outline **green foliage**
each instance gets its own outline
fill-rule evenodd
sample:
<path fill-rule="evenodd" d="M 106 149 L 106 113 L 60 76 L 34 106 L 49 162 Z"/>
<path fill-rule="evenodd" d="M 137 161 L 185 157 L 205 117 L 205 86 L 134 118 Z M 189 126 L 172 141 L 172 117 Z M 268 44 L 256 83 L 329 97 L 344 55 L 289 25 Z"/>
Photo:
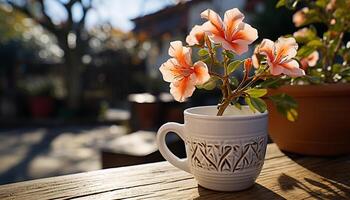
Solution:
<path fill-rule="evenodd" d="M 295 37 L 296 41 L 299 43 L 306 43 L 310 41 L 319 38 L 317 37 L 317 33 L 315 29 L 316 28 L 308 28 L 306 29 L 300 29 L 304 31 L 305 31 L 303 35 L 298 36 L 297 34 Z"/>
<path fill-rule="evenodd" d="M 234 53 L 230 51 L 225 51 L 224 50 L 223 55 L 227 56 L 230 60 L 233 60 L 235 57 Z"/>
<path fill-rule="evenodd" d="M 198 51 L 198 55 L 202 57 L 206 56 L 210 53 L 207 52 L 209 51 L 203 48 L 202 48 Z"/>
<path fill-rule="evenodd" d="M 237 61 L 234 61 L 230 63 L 229 64 L 227 68 L 228 75 L 229 74 L 230 74 L 235 71 L 239 66 L 240 68 L 240 65 L 244 62 L 240 60 L 235 60 Z"/>
<path fill-rule="evenodd" d="M 277 88 L 285 84 L 286 80 L 279 78 L 270 78 L 272 79 L 268 79 L 259 84 L 259 87 L 262 88 Z"/>
<path fill-rule="evenodd" d="M 241 104 L 239 103 L 234 103 L 234 105 L 237 109 L 241 110 L 242 108 Z"/>
<path fill-rule="evenodd" d="M 257 110 L 258 111 L 261 113 L 265 112 L 267 108 L 265 101 L 260 98 L 250 97 L 252 96 L 247 96 L 246 95 L 245 100 L 250 109 L 254 112 Z"/>
<path fill-rule="evenodd" d="M 324 45 L 320 39 L 315 39 L 310 41 L 305 45 L 311 48 L 317 49 L 324 46 Z"/>
<path fill-rule="evenodd" d="M 21 13 L 15 10 L 9 10 L 11 9 L 6 6 L 0 4 L 0 43 L 2 43 L 6 42 L 10 40 L 17 40 L 22 38 L 22 33 L 28 29 L 29 28 L 24 22 L 25 16 Z"/>
<path fill-rule="evenodd" d="M 250 96 L 246 96 L 244 99 L 247 105 L 249 106 L 250 110 L 252 110 L 255 114 L 256 111 L 252 103 L 251 102 L 251 98 L 248 97 Z"/>
<path fill-rule="evenodd" d="M 309 66 L 306 71 L 307 76 L 304 77 L 303 82 L 314 84 L 325 83 L 335 83 L 340 81 L 347 82 L 348 80 L 348 75 L 343 75 L 339 72 L 349 67 L 350 59 L 350 50 L 346 46 L 347 39 L 346 38 L 350 31 L 350 11 L 350 0 L 338 0 L 334 1 L 330 0 L 315 0 L 311 1 L 301 0 L 280 0 L 275 7 L 280 7 L 285 6 L 286 8 L 293 9 L 293 5 L 301 1 L 304 8 L 296 12 L 303 13 L 303 23 L 299 26 L 309 26 L 308 29 L 301 29 L 296 35 L 295 33 L 296 39 L 300 46 L 297 56 L 299 60 L 305 59 L 313 52 L 318 51 L 320 57 L 319 58 L 316 66 L 312 67 Z M 316 29 L 312 24 L 317 24 L 317 26 L 322 28 L 323 32 L 317 34 Z"/>
<path fill-rule="evenodd" d="M 308 76 L 310 75 L 304 77 L 305 79 L 306 80 L 311 83 L 314 84 L 320 84 L 322 81 L 321 77 L 319 75 L 317 76 Z"/>
<path fill-rule="evenodd" d="M 197 86 L 198 89 L 212 90 L 216 88 L 218 79 L 215 77 L 211 77 L 207 82 L 202 85 Z"/>
<path fill-rule="evenodd" d="M 277 4 L 276 3 L 276 8 L 282 7 L 284 6 L 290 9 L 295 9 L 297 5 L 297 3 L 301 0 L 279 0 Z"/>
<path fill-rule="evenodd" d="M 250 97 L 259 98 L 257 97 L 262 97 L 267 94 L 267 89 L 266 89 L 250 88 L 244 92 L 247 93 Z"/>
<path fill-rule="evenodd" d="M 230 77 L 230 84 L 235 87 L 237 87 L 239 84 L 239 82 L 237 78 L 235 77 Z"/>
<path fill-rule="evenodd" d="M 350 75 L 350 67 L 346 67 L 346 68 L 341 69 L 340 73 L 338 73 L 342 76 L 346 76 L 349 77 Z"/>
<path fill-rule="evenodd" d="M 250 100 L 251 98 L 251 102 L 255 109 L 259 111 L 261 113 L 265 112 L 267 108 L 265 101 L 260 98 L 255 98 L 251 97 Z"/>
<path fill-rule="evenodd" d="M 277 109 L 278 112 L 285 116 L 288 120 L 293 122 L 297 120 L 298 116 L 297 110 L 296 110 L 298 106 L 297 102 L 291 97 L 285 94 L 276 94 L 278 95 L 269 96 L 269 99 L 271 99 L 275 105 Z"/>
<path fill-rule="evenodd" d="M 303 58 L 308 56 L 316 50 L 316 48 L 309 46 L 303 46 L 298 50 L 297 55 L 299 58 Z"/>

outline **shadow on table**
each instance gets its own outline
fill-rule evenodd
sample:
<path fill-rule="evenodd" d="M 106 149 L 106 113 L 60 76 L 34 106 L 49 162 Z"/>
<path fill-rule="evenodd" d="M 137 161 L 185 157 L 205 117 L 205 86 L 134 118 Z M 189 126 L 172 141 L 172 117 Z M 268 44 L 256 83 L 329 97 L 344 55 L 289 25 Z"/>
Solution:
<path fill-rule="evenodd" d="M 336 157 L 313 157 L 307 156 L 309 157 L 294 154 L 286 153 L 288 157 L 301 166 L 314 173 L 322 177 L 322 182 L 317 181 L 309 178 L 304 178 L 304 183 L 290 176 L 285 174 L 281 175 L 278 180 L 282 190 L 286 191 L 291 190 L 298 188 L 303 190 L 314 197 L 318 199 L 350 199 L 350 162 L 348 156 Z M 319 191 L 322 190 L 326 190 L 329 194 L 325 194 Z M 311 187 L 307 186 L 305 183 L 311 184 Z"/>
<path fill-rule="evenodd" d="M 27 128 L 11 130 L 1 129 L 0 132 L 9 133 L 16 135 L 16 140 L 13 144 L 9 145 L 3 150 L 2 155 L 6 155 L 12 153 L 13 150 L 17 148 L 24 147 L 29 148 L 18 162 L 13 164 L 10 168 L 0 171 L 0 185 L 5 184 L 21 181 L 29 180 L 37 177 L 32 177 L 29 172 L 30 166 L 34 159 L 43 154 L 47 154 L 51 149 L 52 144 L 56 138 L 65 133 L 77 134 L 82 133 L 85 131 L 90 130 L 91 127 L 87 126 L 66 126 L 68 127 L 56 128 L 57 127 L 49 128 Z M 40 140 L 27 144 L 28 137 L 33 137 L 27 133 L 42 131 L 43 136 Z M 53 176 L 62 175 L 62 170 L 54 170 L 50 169 L 46 175 L 48 177 Z M 74 161 L 69 164 L 75 164 L 78 162 Z M 0 158 L 0 165 L 2 161 Z"/>
<path fill-rule="evenodd" d="M 206 189 L 200 186 L 198 186 L 198 191 L 199 197 L 195 198 L 197 200 L 211 199 L 215 200 L 220 199 L 252 199 L 256 200 L 263 199 L 273 199 L 275 200 L 286 199 L 281 196 L 267 188 L 257 183 L 255 183 L 252 187 L 246 190 L 238 192 L 219 192 Z"/>
<path fill-rule="evenodd" d="M 312 185 L 312 187 L 307 186 L 306 184 L 292 177 L 285 174 L 282 174 L 278 179 L 278 181 L 283 191 L 291 191 L 296 189 L 297 188 L 302 190 L 306 192 L 317 199 L 346 199 L 350 198 L 349 193 L 350 195 L 350 193 L 349 189 L 348 189 L 342 185 L 334 181 L 326 179 L 322 179 L 323 183 L 314 180 L 309 178 L 304 178 L 304 180 L 308 183 Z M 340 194 L 336 190 L 329 186 L 330 185 L 334 186 L 336 189 L 345 193 L 345 196 Z M 327 193 L 323 193 L 320 189 L 327 190 Z"/>

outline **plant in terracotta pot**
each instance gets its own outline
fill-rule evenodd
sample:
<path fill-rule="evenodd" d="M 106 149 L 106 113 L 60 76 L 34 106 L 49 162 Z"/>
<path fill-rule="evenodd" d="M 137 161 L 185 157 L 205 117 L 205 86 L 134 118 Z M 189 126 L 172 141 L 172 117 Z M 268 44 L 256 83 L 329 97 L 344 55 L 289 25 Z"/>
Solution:
<path fill-rule="evenodd" d="M 237 8 L 226 11 L 223 21 L 219 15 L 209 9 L 202 12 L 201 17 L 207 20 L 204 24 L 194 26 L 186 39 L 187 47 L 180 41 L 170 42 L 169 54 L 171 58 L 161 65 L 160 70 L 165 81 L 170 83 L 170 92 L 178 102 L 182 102 L 192 95 L 196 88 L 211 90 L 219 88 L 222 94 L 220 102 L 216 105 L 190 108 L 184 111 L 184 124 L 172 123 L 166 123 L 159 130 L 157 136 L 157 142 L 161 153 L 171 164 L 183 170 L 193 174 L 200 185 L 210 189 L 224 191 L 233 191 L 242 190 L 253 185 L 263 165 L 267 141 L 267 134 L 268 114 L 266 110 L 267 106 L 262 98 L 268 91 L 260 86 L 271 79 L 278 80 L 283 76 L 296 77 L 304 75 L 304 71 L 299 68 L 299 64 L 294 58 L 297 53 L 298 45 L 293 37 L 286 38 L 282 37 L 275 42 L 264 38 L 255 51 L 260 54 L 244 60 L 236 60 L 235 55 L 241 55 L 248 51 L 248 46 L 258 38 L 257 30 L 243 21 L 244 16 Z M 186 160 L 181 160 L 169 151 L 165 143 L 166 134 L 171 131 L 175 132 L 185 141 L 187 156 Z M 192 57 L 192 47 L 199 48 L 198 52 L 200 60 L 193 62 Z M 243 78 L 239 79 L 232 74 L 239 68 L 243 69 Z M 288 102 L 288 98 L 280 98 L 279 104 Z M 240 105 L 243 99 L 247 105 Z"/>
<path fill-rule="evenodd" d="M 274 90 L 269 90 L 270 94 L 286 93 L 294 98 L 298 103 L 299 118 L 293 124 L 277 114 L 277 111 L 284 112 L 284 110 L 275 109 L 269 102 L 270 120 L 270 126 L 269 133 L 274 142 L 283 150 L 296 153 L 310 155 L 334 155 L 350 153 L 350 119 L 348 115 L 350 111 L 350 83 L 350 42 L 344 38 L 349 37 L 350 25 L 350 0 L 316 0 L 312 1 L 292 0 L 280 0 L 276 7 L 285 6 L 289 9 L 301 8 L 294 13 L 293 20 L 295 26 L 301 28 L 293 34 L 297 41 L 300 47 L 296 56 L 300 63 L 301 68 L 305 70 L 306 76 L 293 79 L 287 78 L 273 82 L 270 86 L 277 86 L 288 83 L 289 84 Z M 292 121 L 296 119 L 296 111 L 291 116 Z"/>

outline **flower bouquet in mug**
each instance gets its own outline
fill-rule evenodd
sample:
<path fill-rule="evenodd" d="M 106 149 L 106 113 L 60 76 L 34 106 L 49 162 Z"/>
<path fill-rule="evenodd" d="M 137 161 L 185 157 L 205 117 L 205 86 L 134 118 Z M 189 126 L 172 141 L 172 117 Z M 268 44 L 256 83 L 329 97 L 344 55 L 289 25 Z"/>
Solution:
<path fill-rule="evenodd" d="M 201 18 L 208 20 L 201 25 L 194 26 L 187 37 L 185 46 L 181 41 L 174 41 L 170 43 L 169 54 L 171 58 L 161 65 L 160 70 L 165 81 L 170 83 L 170 92 L 177 101 L 182 102 L 192 95 L 196 88 L 211 90 L 217 88 L 221 89 L 222 97 L 218 105 L 189 108 L 184 111 L 185 124 L 167 123 L 160 128 L 157 135 L 157 142 L 161 153 L 171 164 L 194 175 L 199 185 L 210 189 L 222 191 L 236 191 L 251 187 L 261 170 L 265 155 L 267 139 L 267 107 L 262 97 L 267 94 L 266 85 L 271 79 L 275 80 L 286 76 L 294 78 L 305 74 L 295 57 L 297 53 L 298 45 L 293 37 L 281 37 L 275 42 L 264 38 L 261 43 L 256 46 L 252 57 L 242 60 L 234 58 L 247 52 L 249 46 L 258 39 L 258 33 L 256 29 L 244 22 L 244 16 L 238 9 L 234 8 L 226 11 L 223 19 L 212 10 L 208 9 L 201 13 Z M 182 161 L 170 152 L 165 143 L 165 135 L 171 131 L 176 133 L 185 141 L 187 158 Z M 287 96 L 279 95 L 273 97 L 280 107 L 286 110 L 286 115 L 295 112 L 294 102 Z M 197 61 L 192 60 L 192 47 L 199 48 L 198 53 L 201 58 Z M 239 79 L 232 74 L 237 71 L 242 69 L 244 76 Z"/>

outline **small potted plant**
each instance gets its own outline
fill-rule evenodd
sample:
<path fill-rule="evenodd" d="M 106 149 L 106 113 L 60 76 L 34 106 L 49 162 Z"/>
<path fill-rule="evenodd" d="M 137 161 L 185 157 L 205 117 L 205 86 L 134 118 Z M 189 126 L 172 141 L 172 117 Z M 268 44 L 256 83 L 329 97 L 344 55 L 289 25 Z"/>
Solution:
<path fill-rule="evenodd" d="M 52 113 L 54 109 L 54 100 L 52 96 L 53 94 L 53 85 L 52 81 L 48 78 L 36 77 L 28 77 L 28 78 L 22 81 L 20 81 L 19 86 L 28 96 L 28 108 L 33 118 L 45 118 L 49 117 Z"/>
<path fill-rule="evenodd" d="M 317 0 L 313 1 L 291 0 L 280 0 L 276 7 L 285 6 L 290 9 L 301 8 L 293 15 L 293 21 L 296 27 L 301 27 L 298 31 L 293 34 L 300 46 L 296 57 L 300 62 L 301 68 L 305 70 L 306 76 L 292 79 L 288 78 L 276 82 L 269 86 L 274 86 L 285 85 L 274 90 L 269 90 L 271 94 L 280 93 L 285 93 L 293 97 L 298 102 L 299 118 L 293 123 L 292 123 L 280 117 L 277 112 L 279 110 L 270 105 L 269 107 L 270 115 L 270 128 L 269 133 L 274 142 L 283 150 L 296 153 L 310 155 L 334 155 L 350 153 L 350 121 L 348 114 L 350 111 L 350 83 L 350 42 L 344 39 L 349 36 L 350 28 L 350 0 Z M 292 111 L 290 115 L 291 120 L 295 120 L 296 112 Z"/>
<path fill-rule="evenodd" d="M 242 190 L 253 185 L 263 165 L 267 141 L 267 106 L 262 98 L 268 91 L 262 87 L 264 82 L 284 76 L 297 77 L 304 75 L 304 71 L 299 67 L 299 63 L 294 58 L 297 53 L 298 45 L 293 37 L 286 38 L 282 37 L 275 42 L 268 39 L 263 39 L 256 49 L 254 57 L 241 60 L 235 59 L 235 55 L 241 55 L 248 51 L 248 46 L 258 38 L 258 31 L 243 21 L 244 16 L 238 9 L 234 8 L 226 12 L 223 20 L 213 11 L 209 9 L 202 12 L 201 17 L 207 20 L 203 25 L 195 25 L 186 39 L 188 46 L 184 46 L 181 41 L 170 42 L 169 54 L 171 58 L 161 65 L 160 70 L 165 81 L 170 83 L 170 92 L 177 101 L 182 102 L 192 95 L 196 88 L 203 88 L 209 90 L 219 88 L 222 94 L 220 102 L 216 105 L 190 108 L 184 111 L 184 124 L 172 123 L 167 123 L 160 128 L 157 135 L 157 141 L 160 151 L 165 158 L 176 167 L 193 174 L 200 185 L 210 189 L 222 191 L 233 191 Z M 185 141 L 187 156 L 186 160 L 180 160 L 169 151 L 165 143 L 165 136 L 170 131 L 174 131 Z M 192 47 L 199 47 L 198 53 L 201 59 L 196 62 L 192 62 Z M 240 80 L 232 74 L 242 66 L 244 74 Z M 241 105 L 243 100 L 246 105 Z"/>

